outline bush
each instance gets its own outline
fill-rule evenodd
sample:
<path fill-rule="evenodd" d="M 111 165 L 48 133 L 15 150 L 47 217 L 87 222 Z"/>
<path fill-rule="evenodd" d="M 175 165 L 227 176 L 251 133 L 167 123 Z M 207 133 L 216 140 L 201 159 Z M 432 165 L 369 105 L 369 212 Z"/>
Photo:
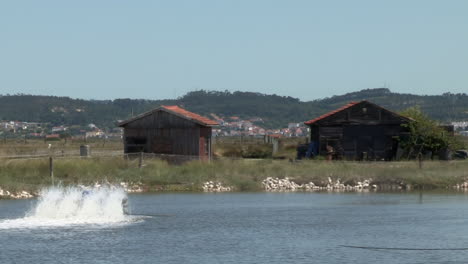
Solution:
<path fill-rule="evenodd" d="M 432 153 L 432 156 L 437 153 L 443 153 L 450 149 L 456 149 L 464 145 L 436 122 L 437 121 L 432 120 L 422 112 L 419 107 L 412 107 L 401 112 L 402 115 L 413 120 L 408 123 L 401 125 L 407 128 L 410 133 L 409 137 L 401 138 L 400 141 L 401 145 L 405 150 L 409 159 L 427 153 Z"/>
<path fill-rule="evenodd" d="M 242 157 L 245 158 L 271 158 L 272 154 L 272 146 L 269 144 L 258 144 L 254 145 L 248 145 L 243 147 L 242 150 Z"/>
<path fill-rule="evenodd" d="M 245 144 L 225 143 L 223 144 L 218 144 L 215 151 L 216 155 L 224 157 L 239 158 L 272 158 L 272 144 Z"/>

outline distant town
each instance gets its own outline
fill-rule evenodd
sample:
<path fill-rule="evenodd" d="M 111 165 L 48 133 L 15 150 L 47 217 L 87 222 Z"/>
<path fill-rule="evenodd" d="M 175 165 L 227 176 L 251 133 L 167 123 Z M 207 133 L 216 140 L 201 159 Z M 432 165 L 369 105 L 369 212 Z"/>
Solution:
<path fill-rule="evenodd" d="M 456 132 L 457 131 L 460 135 L 467 136 L 468 136 L 468 121 L 463 121 L 459 122 L 452 122 L 451 125 L 453 125 Z"/>
<path fill-rule="evenodd" d="M 63 125 L 55 126 L 48 123 L 29 122 L 19 121 L 0 121 L 0 134 L 5 138 L 24 138 L 33 139 L 56 140 L 71 138 L 71 139 L 78 138 L 82 139 L 91 138 L 122 138 L 122 129 L 117 127 L 110 130 L 100 128 L 93 124 L 89 124 L 86 126 L 80 126 L 76 125 L 68 126 Z"/>
<path fill-rule="evenodd" d="M 68 126 L 64 125 L 54 126 L 48 123 L 44 123 L 21 121 L 0 121 L 0 137 L 7 138 L 24 138 L 33 139 L 56 140 L 67 138 L 74 139 L 86 139 L 90 138 L 107 139 L 121 139 L 123 132 L 122 128 L 117 127 L 111 129 L 101 128 L 92 123 L 85 126 L 74 125 Z M 213 113 L 209 116 L 221 125 L 213 129 L 213 136 L 258 136 L 273 135 L 281 137 L 304 137 L 308 135 L 308 128 L 302 123 L 289 123 L 287 127 L 275 129 L 266 129 L 261 126 L 263 122 L 262 118 L 256 117 L 245 120 L 237 116 L 224 117 Z M 451 122 L 457 133 L 464 136 L 468 136 L 468 121 Z"/>
<path fill-rule="evenodd" d="M 221 117 L 213 113 L 209 116 L 220 124 L 220 127 L 213 129 L 213 136 L 253 136 L 276 135 L 280 135 L 286 137 L 302 137 L 308 135 L 308 128 L 302 123 L 289 123 L 288 126 L 289 127 L 277 129 L 266 129 L 261 126 L 263 122 L 262 118 L 256 117 L 244 120 L 237 116 Z"/>
<path fill-rule="evenodd" d="M 48 123 L 29 122 L 21 121 L 0 121 L 0 136 L 11 138 L 26 138 L 33 139 L 56 140 L 67 138 L 76 139 L 98 138 L 113 139 L 122 139 L 122 128 L 118 127 L 111 129 L 100 128 L 94 124 L 89 124 L 86 126 L 80 126 L 76 125 L 68 126 L 63 125 L 53 126 Z M 251 118 L 247 120 L 243 120 L 237 116 L 224 117 L 214 114 L 210 114 L 210 117 L 217 121 L 221 125 L 213 130 L 213 136 L 257 136 L 274 135 L 284 137 L 303 137 L 307 135 L 309 129 L 302 123 L 289 123 L 288 127 L 277 129 L 266 129 L 261 126 L 263 122 L 262 118 Z"/>

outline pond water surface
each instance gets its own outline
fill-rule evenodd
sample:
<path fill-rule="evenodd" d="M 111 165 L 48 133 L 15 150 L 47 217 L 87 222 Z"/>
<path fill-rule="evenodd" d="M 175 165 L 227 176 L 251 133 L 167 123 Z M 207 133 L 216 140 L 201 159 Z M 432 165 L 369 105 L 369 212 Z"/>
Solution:
<path fill-rule="evenodd" d="M 24 215 L 36 206 L 37 200 L 0 200 L 0 263 L 320 263 L 468 263 L 468 195 L 461 193 L 251 193 L 197 194 L 165 193 L 130 195 L 129 200 L 132 215 L 124 219 L 94 222 L 50 221 L 45 224 Z M 345 246 L 375 247 L 384 249 L 351 248 Z"/>

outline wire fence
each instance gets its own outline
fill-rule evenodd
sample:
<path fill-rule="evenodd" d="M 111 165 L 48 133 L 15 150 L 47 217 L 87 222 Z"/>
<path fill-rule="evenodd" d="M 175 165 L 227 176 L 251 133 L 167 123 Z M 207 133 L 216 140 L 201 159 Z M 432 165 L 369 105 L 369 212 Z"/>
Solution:
<path fill-rule="evenodd" d="M 66 151 L 58 151 L 39 153 L 34 154 L 12 155 L 2 155 L 1 154 L 0 159 L 33 159 L 53 157 L 56 158 L 73 158 L 94 157 L 111 157 L 122 156 L 124 155 L 123 151 L 93 151 L 92 155 L 84 156 L 80 155 L 80 151 L 72 151 L 68 150 Z"/>
<path fill-rule="evenodd" d="M 145 160 L 162 160 L 167 162 L 170 164 L 181 164 L 192 161 L 210 161 L 212 158 L 189 155 L 160 154 L 156 153 L 145 153 L 141 152 L 135 153 L 125 153 L 122 151 L 94 151 L 91 153 L 87 153 L 87 155 L 82 155 L 79 151 L 71 152 L 53 152 L 41 154 L 21 155 L 8 155 L 0 156 L 0 160 L 33 160 L 44 159 L 42 160 L 50 159 L 57 160 L 80 159 L 90 159 L 113 158 L 119 158 L 131 161 L 137 161 L 139 167 L 142 167 Z"/>
<path fill-rule="evenodd" d="M 271 143 L 267 140 L 270 139 L 266 136 L 224 136 L 220 137 L 213 137 L 213 144 L 230 144 L 253 145 L 264 144 Z"/>

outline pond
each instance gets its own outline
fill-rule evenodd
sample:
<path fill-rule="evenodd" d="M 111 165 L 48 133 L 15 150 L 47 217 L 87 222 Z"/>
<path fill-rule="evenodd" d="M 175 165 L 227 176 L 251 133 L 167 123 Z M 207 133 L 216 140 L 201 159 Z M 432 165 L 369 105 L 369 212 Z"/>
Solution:
<path fill-rule="evenodd" d="M 100 221 L 83 221 L 39 220 L 24 216 L 37 206 L 37 200 L 0 200 L 0 263 L 270 263 L 465 263 L 468 258 L 468 194 L 458 193 L 324 193 L 165 193 L 128 195 L 131 214 L 123 219 L 109 219 L 100 216 Z"/>

